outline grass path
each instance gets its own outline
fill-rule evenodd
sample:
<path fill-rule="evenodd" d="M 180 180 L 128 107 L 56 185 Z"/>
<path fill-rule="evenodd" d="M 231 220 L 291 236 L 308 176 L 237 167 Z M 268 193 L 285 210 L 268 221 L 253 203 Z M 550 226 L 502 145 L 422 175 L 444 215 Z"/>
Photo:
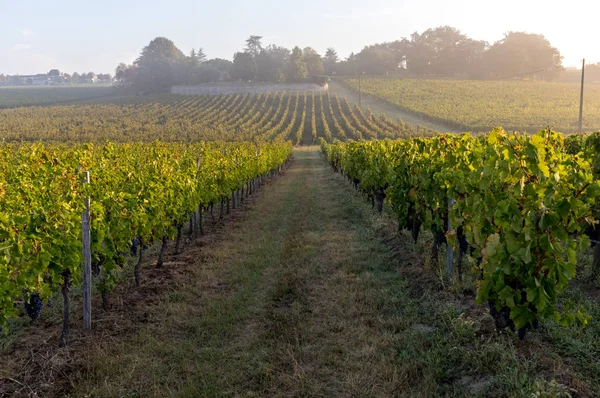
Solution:
<path fill-rule="evenodd" d="M 530 341 L 520 342 L 512 333 L 495 333 L 491 319 L 472 300 L 440 288 L 439 281 L 423 274 L 427 237 L 415 244 L 398 236 L 385 218 L 377 216 L 358 193 L 353 193 L 340 175 L 332 172 L 315 147 L 296 148 L 292 164 L 283 175 L 257 193 L 255 201 L 215 238 L 187 248 L 182 255 L 173 257 L 164 267 L 178 269 L 186 277 L 145 310 L 137 331 L 90 345 L 84 367 L 72 377 L 70 397 L 196 397 L 200 396 L 289 397 L 372 397 L 491 396 L 495 397 L 556 396 L 566 384 L 575 397 L 589 397 L 600 393 L 595 381 L 593 350 L 596 326 L 585 331 L 548 329 L 542 334 L 533 334 Z M 563 357 L 554 348 L 563 347 Z M 559 342 L 548 342 L 549 336 Z"/>
<path fill-rule="evenodd" d="M 90 367 L 77 384 L 76 396 L 88 393 L 101 396 L 312 396 L 389 396 L 396 387 L 399 377 L 393 348 L 397 336 L 384 330 L 389 321 L 381 312 L 381 298 L 391 293 L 398 276 L 390 266 L 391 249 L 377 239 L 376 234 L 364 228 L 361 213 L 348 197 L 348 192 L 322 160 L 316 147 L 296 150 L 295 160 L 286 175 L 261 194 L 254 207 L 232 227 L 228 235 L 197 260 L 189 283 L 165 299 L 157 308 L 157 321 L 144 326 L 132 340 L 114 344 L 90 357 Z"/>

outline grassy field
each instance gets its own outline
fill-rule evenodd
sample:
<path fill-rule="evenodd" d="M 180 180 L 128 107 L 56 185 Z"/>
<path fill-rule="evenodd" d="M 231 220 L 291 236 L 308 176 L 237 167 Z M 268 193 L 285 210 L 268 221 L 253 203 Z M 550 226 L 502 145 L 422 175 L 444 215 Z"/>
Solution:
<path fill-rule="evenodd" d="M 479 132 L 488 131 L 500 125 L 509 130 L 535 132 L 546 126 L 561 132 L 577 132 L 579 109 L 580 86 L 576 84 L 516 81 L 429 80 L 386 78 L 362 78 L 361 87 L 363 92 L 430 120 L 440 122 L 459 130 Z M 585 87 L 584 108 L 584 131 L 600 131 L 600 85 L 589 85 Z M 358 90 L 358 79 L 345 79 L 344 83 L 354 90 Z"/>
<path fill-rule="evenodd" d="M 55 87 L 51 86 L 43 87 L 0 87 L 0 109 L 26 106 L 55 104 L 68 102 L 93 99 L 110 95 L 114 92 L 111 86 L 102 85 L 100 86 L 71 86 L 65 87 L 59 86 Z"/>
<path fill-rule="evenodd" d="M 117 397 L 276 396 L 379 397 L 400 396 L 505 397 L 542 396 L 555 397 L 568 396 L 590 397 L 600 395 L 597 365 L 598 307 L 574 286 L 566 298 L 587 306 L 595 319 L 588 329 L 564 328 L 548 323 L 521 343 L 514 334 L 494 331 L 493 321 L 483 308 L 475 306 L 467 290 L 456 291 L 436 277 L 436 270 L 427 268 L 424 256 L 431 239 L 425 233 L 415 245 L 408 236 L 397 236 L 390 218 L 378 216 L 339 174 L 334 174 L 314 147 L 296 149 L 294 161 L 285 174 L 263 188 L 243 213 L 234 213 L 227 226 L 187 246 L 181 256 L 170 255 L 160 273 L 170 276 L 161 282 L 147 277 L 139 290 L 126 287 L 113 297 L 113 310 L 98 315 L 99 326 L 92 339 L 78 338 L 69 349 L 39 352 L 31 339 L 22 362 L 42 370 L 33 377 L 55 377 L 59 384 L 47 393 L 79 397 L 90 396 Z M 47 323 L 35 327 L 41 336 L 58 327 Z M 47 386 L 39 381 L 28 387 Z M 145 266 L 147 273 L 160 274 Z"/>

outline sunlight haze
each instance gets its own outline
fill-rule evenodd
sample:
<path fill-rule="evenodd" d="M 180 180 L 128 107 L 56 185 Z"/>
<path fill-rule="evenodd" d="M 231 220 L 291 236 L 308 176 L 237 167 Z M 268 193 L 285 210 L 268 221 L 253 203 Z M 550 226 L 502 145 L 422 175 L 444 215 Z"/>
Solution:
<path fill-rule="evenodd" d="M 474 39 L 492 43 L 502 38 L 506 31 L 520 31 L 543 34 L 564 56 L 563 65 L 579 67 L 582 57 L 591 62 L 600 62 L 600 49 L 592 39 L 596 37 L 598 5 L 591 1 L 510 1 L 490 3 L 471 0 L 453 1 L 401 1 L 381 0 L 369 1 L 345 0 L 286 2 L 271 0 L 217 2 L 184 0 L 164 1 L 107 1 L 90 3 L 68 0 L 50 2 L 34 1 L 17 2 L 2 0 L 0 4 L 0 74 L 30 74 L 44 72 L 52 68 L 68 71 L 90 71 L 112 73 L 119 62 L 131 63 L 136 59 L 141 48 L 156 36 L 164 36 L 172 40 L 186 53 L 192 48 L 202 47 L 209 58 L 232 59 L 234 53 L 243 48 L 245 39 L 252 34 L 263 36 L 263 44 L 275 44 L 290 48 L 297 45 L 301 47 L 311 46 L 323 55 L 327 47 L 334 47 L 342 58 L 353 52 L 357 53 L 366 45 L 409 37 L 413 32 L 444 25 L 453 26 Z"/>

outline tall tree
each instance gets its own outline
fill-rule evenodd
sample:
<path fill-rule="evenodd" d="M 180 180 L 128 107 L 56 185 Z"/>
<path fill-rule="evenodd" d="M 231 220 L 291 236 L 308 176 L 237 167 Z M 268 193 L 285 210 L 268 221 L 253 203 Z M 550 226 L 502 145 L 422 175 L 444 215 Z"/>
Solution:
<path fill-rule="evenodd" d="M 520 32 L 508 32 L 503 39 L 495 43 L 491 47 L 485 54 L 485 65 L 486 69 L 492 76 L 499 77 L 523 77 L 532 78 L 551 79 L 555 77 L 563 70 L 562 63 L 562 57 L 559 51 L 553 47 L 543 35 Z"/>
<path fill-rule="evenodd" d="M 407 66 L 410 72 L 417 75 L 430 74 L 445 76 L 450 76 L 461 73 L 469 73 L 472 64 L 477 62 L 485 50 L 487 44 L 484 42 L 478 42 L 471 39 L 462 33 L 458 29 L 448 26 L 445 26 L 427 30 L 420 34 L 416 32 L 411 36 L 411 44 L 407 56 Z"/>
<path fill-rule="evenodd" d="M 137 70 L 137 66 L 133 65 L 128 65 L 124 63 L 120 63 L 117 67 L 115 73 L 115 79 L 118 85 L 122 87 L 131 87 L 134 83 L 136 79 Z M 77 79 L 78 81 L 79 75 L 76 73 L 74 73 L 72 78 L 73 80 Z"/>
<path fill-rule="evenodd" d="M 304 61 L 302 50 L 297 45 L 292 51 L 289 64 L 287 80 L 290 81 L 300 81 L 306 79 L 308 75 L 307 67 Z"/>
<path fill-rule="evenodd" d="M 337 64 L 339 62 L 339 58 L 337 53 L 335 49 L 331 47 L 329 47 L 326 52 L 325 54 L 324 61 L 324 72 L 329 75 L 331 75 L 335 73 Z"/>
<path fill-rule="evenodd" d="M 211 67 L 218 71 L 219 73 L 218 81 L 225 81 L 230 79 L 232 74 L 233 66 L 233 62 L 225 59 L 216 58 L 214 59 L 210 59 L 203 63 L 203 66 Z"/>
<path fill-rule="evenodd" d="M 280 82 L 285 80 L 285 71 L 290 58 L 290 51 L 286 48 L 275 45 L 269 45 L 262 51 L 256 59 L 257 69 L 257 76 L 259 80 L 266 81 L 275 81 Z"/>
<path fill-rule="evenodd" d="M 262 36 L 251 35 L 246 41 L 246 43 L 245 52 L 251 54 L 254 58 L 258 57 L 258 56 L 263 49 L 261 39 L 262 41 Z"/>
<path fill-rule="evenodd" d="M 188 58 L 188 62 L 192 68 L 195 68 L 199 66 L 200 62 L 197 54 L 195 50 L 195 49 L 192 48 L 190 52 L 190 54 Z"/>
<path fill-rule="evenodd" d="M 324 73 L 324 69 L 323 60 L 321 56 L 317 52 L 317 51 L 310 47 L 306 47 L 303 51 L 303 56 L 307 69 L 309 75 L 320 75 Z"/>
<path fill-rule="evenodd" d="M 232 72 L 232 78 L 237 79 L 248 81 L 248 80 L 252 80 L 255 78 L 257 70 L 256 63 L 254 57 L 249 53 L 243 52 L 239 52 L 234 55 L 234 58 Z"/>
<path fill-rule="evenodd" d="M 200 63 L 202 63 L 206 61 L 207 60 L 207 56 L 202 47 L 199 47 L 197 51 L 196 50 L 196 55 Z"/>
<path fill-rule="evenodd" d="M 357 73 L 358 72 L 374 75 L 380 75 L 392 73 L 397 73 L 399 66 L 394 53 L 386 44 L 380 44 L 366 47 L 359 53 L 356 56 Z"/>
<path fill-rule="evenodd" d="M 152 91 L 167 91 L 172 86 L 180 83 L 184 80 L 186 63 L 186 57 L 174 44 L 171 40 L 163 37 L 158 37 L 150 42 L 142 51 L 135 64 L 139 69 L 136 75 L 135 85 L 138 89 Z"/>

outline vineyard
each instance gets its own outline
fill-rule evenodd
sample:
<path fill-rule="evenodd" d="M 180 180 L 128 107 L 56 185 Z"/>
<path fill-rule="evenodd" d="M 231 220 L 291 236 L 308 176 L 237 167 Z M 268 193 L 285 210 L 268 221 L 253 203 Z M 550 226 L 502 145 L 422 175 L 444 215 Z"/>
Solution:
<path fill-rule="evenodd" d="M 397 141 L 376 141 L 342 144 L 322 144 L 322 149 L 334 169 L 340 170 L 359 188 L 368 194 L 381 212 L 385 201 L 390 204 L 401 228 L 410 231 L 415 241 L 422 229 L 432 232 L 431 262 L 437 262 L 440 244 L 447 243 L 458 253 L 457 267 L 458 279 L 462 278 L 462 256 L 470 254 L 477 260 L 473 270 L 478 278 L 477 303 L 488 305 L 498 328 L 510 327 L 524 337 L 527 329 L 538 327 L 540 319 L 551 318 L 564 325 L 571 325 L 577 321 L 585 325 L 590 319 L 578 308 L 562 312 L 554 305 L 557 298 L 577 272 L 577 252 L 589 247 L 590 238 L 597 239 L 597 202 L 600 192 L 598 180 L 597 147 L 600 135 L 596 134 L 583 138 L 573 135 L 566 144 L 562 135 L 545 129 L 535 135 L 509 134 L 500 129 L 481 137 L 444 135 L 428 139 L 419 138 Z M 600 274 L 600 258 L 595 258 L 592 273 Z M 451 263 L 449 273 L 454 271 Z"/>
<path fill-rule="evenodd" d="M 99 279 L 97 286 L 104 299 L 114 286 L 130 252 L 138 252 L 140 260 L 135 267 L 135 283 L 140 284 L 139 268 L 145 246 L 153 242 L 164 242 L 175 237 L 179 248 L 184 224 L 189 223 L 192 232 L 201 228 L 202 211 L 221 203 L 221 217 L 226 203 L 227 210 L 255 188 L 260 179 L 281 166 L 291 156 L 291 144 L 227 144 L 223 143 L 203 144 L 108 144 L 95 146 L 90 144 L 78 146 L 43 144 L 4 146 L 0 151 L 0 237 L 3 255 L 0 259 L 0 284 L 3 293 L 0 299 L 0 324 L 4 325 L 9 317 L 17 315 L 14 303 L 25 295 L 33 321 L 39 316 L 44 301 L 61 288 L 65 299 L 65 313 L 69 314 L 68 293 L 70 288 L 81 283 L 82 267 L 82 216 L 86 197 L 91 204 L 91 252 L 94 272 Z M 92 175 L 89 183 L 81 184 L 84 170 Z M 67 327 L 61 340 L 66 342 Z"/>
<path fill-rule="evenodd" d="M 572 293 L 582 280 L 592 287 L 600 280 L 600 162 L 600 133 L 565 136 L 548 128 L 532 135 L 496 129 L 486 134 L 441 134 L 366 111 L 335 95 L 314 92 L 224 95 L 213 97 L 163 95 L 98 99 L 81 104 L 18 107 L 0 110 L 0 319 L 0 329 L 11 333 L 26 321 L 31 332 L 45 342 L 17 347 L 5 379 L 0 373 L 0 395 L 48 391 L 48 395 L 97 396 L 164 396 L 178 390 L 197 397 L 223 391 L 268 396 L 275 391 L 311 392 L 325 396 L 373 396 L 384 396 L 403 387 L 411 395 L 524 396 L 569 386 L 589 397 L 599 393 L 597 329 L 600 310 L 587 293 Z M 69 351 L 41 355 L 53 325 L 62 348 L 85 351 L 74 368 L 86 368 L 67 382 L 48 358 L 74 358 Z M 118 335 L 125 318 L 137 319 L 128 297 L 133 290 L 138 300 L 149 299 L 138 319 L 132 339 Z M 240 215 L 241 202 L 267 184 L 250 211 Z M 86 306 L 88 294 L 96 296 L 93 328 Z M 342 174 L 358 193 L 353 193 L 329 167 Z M 554 376 L 566 369 L 570 378 L 555 384 Z M 334 363 L 326 381 L 319 369 Z M 330 378 L 355 382 L 342 381 L 332 391 Z M 61 300 L 62 314 L 50 308 Z M 412 276 L 409 272 L 426 275 L 426 282 Z M 365 196 L 377 213 L 361 203 Z M 92 348 L 86 342 L 102 335 Z M 158 286 L 173 277 L 173 285 Z M 439 282 L 430 280 L 440 270 Z M 8 349 L 2 359 L 13 357 Z"/>
<path fill-rule="evenodd" d="M 557 131 L 568 133 L 577 131 L 579 110 L 579 85 L 537 82 L 442 80 L 394 79 L 390 78 L 363 78 L 361 82 L 361 91 L 427 119 L 443 123 L 461 131 L 486 132 L 500 125 L 510 131 L 526 131 L 534 134 L 541 126 L 548 126 Z M 600 131 L 600 85 L 587 85 L 585 89 L 583 126 L 585 131 Z M 343 80 L 351 89 L 358 90 L 358 80 L 354 78 Z"/>
<path fill-rule="evenodd" d="M 60 103 L 90 100 L 113 95 L 113 88 L 108 86 L 88 87 L 89 86 L 57 87 L 48 86 L 46 87 L 0 87 L 0 109 L 25 106 L 42 105 L 50 105 Z"/>
<path fill-rule="evenodd" d="M 328 140 L 400 138 L 415 135 L 427 135 L 429 131 L 391 120 L 382 115 L 378 116 L 350 105 L 346 99 L 319 93 L 299 94 L 270 93 L 266 94 L 246 94 L 211 97 L 189 97 L 169 95 L 98 102 L 93 104 L 9 109 L 0 112 L 0 139 L 6 142 L 34 142 L 40 140 L 58 142 L 103 142 L 107 140 L 115 142 L 150 141 L 158 139 L 164 142 L 234 141 L 244 142 L 250 140 L 267 141 L 288 140 L 296 144 L 316 144 L 321 137 Z"/>

